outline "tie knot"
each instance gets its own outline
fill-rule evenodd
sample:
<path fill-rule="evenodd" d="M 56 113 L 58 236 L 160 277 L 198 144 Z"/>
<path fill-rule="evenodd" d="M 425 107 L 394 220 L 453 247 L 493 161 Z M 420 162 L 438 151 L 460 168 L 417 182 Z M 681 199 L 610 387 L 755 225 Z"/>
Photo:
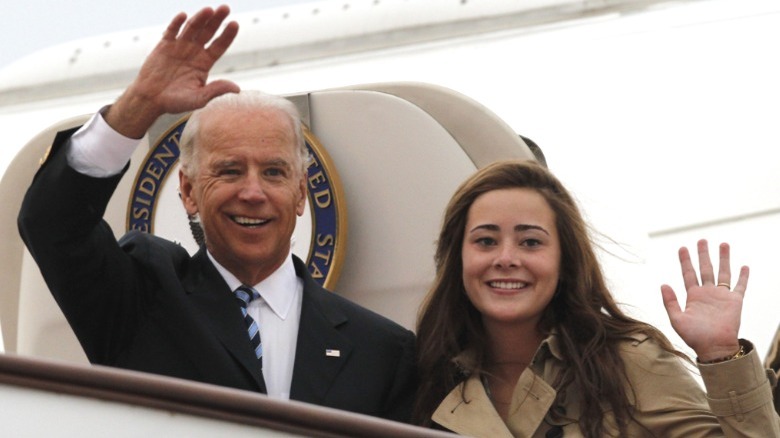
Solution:
<path fill-rule="evenodd" d="M 241 303 L 242 307 L 246 308 L 251 301 L 260 297 L 259 293 L 253 288 L 248 286 L 242 285 L 235 290 L 234 293 L 236 297 Z"/>

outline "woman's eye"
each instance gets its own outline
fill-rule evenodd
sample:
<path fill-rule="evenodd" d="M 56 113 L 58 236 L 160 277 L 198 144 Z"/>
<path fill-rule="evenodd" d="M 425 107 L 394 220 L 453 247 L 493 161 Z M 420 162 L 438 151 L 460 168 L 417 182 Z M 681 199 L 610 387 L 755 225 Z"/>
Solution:
<path fill-rule="evenodd" d="M 494 239 L 487 237 L 481 237 L 483 238 L 478 238 L 476 241 L 477 244 L 483 246 L 491 246 L 495 245 L 496 241 Z"/>
<path fill-rule="evenodd" d="M 542 243 L 540 240 L 536 239 L 527 239 L 522 242 L 523 247 L 524 246 L 533 247 L 540 245 Z"/>

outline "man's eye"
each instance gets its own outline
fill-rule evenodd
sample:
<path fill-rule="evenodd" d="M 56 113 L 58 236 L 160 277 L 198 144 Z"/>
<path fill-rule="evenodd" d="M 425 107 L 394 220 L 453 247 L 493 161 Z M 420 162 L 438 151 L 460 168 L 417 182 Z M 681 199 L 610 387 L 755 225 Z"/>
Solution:
<path fill-rule="evenodd" d="M 284 176 L 285 174 L 283 170 L 284 169 L 276 168 L 269 168 L 264 171 L 267 176 L 274 177 Z"/>
<path fill-rule="evenodd" d="M 227 168 L 219 171 L 219 174 L 225 176 L 233 176 L 241 174 L 239 173 L 241 172 L 237 169 L 233 168 Z"/>

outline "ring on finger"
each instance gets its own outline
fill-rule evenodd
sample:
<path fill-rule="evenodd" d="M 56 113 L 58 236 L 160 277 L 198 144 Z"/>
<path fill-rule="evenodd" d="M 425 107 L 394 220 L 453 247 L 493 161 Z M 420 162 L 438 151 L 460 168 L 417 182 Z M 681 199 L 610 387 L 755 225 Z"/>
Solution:
<path fill-rule="evenodd" d="M 717 287 L 723 286 L 730 290 L 730 284 L 725 282 L 721 282 L 717 284 Z"/>

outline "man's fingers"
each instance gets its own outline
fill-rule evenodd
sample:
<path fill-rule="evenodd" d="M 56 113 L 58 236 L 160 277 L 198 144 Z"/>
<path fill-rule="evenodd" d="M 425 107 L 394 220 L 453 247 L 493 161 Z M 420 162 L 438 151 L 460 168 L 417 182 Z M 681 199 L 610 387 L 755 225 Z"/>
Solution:
<path fill-rule="evenodd" d="M 230 13 L 229 7 L 225 5 L 222 5 L 215 10 L 213 15 L 205 24 L 201 32 L 199 41 L 201 44 L 205 44 L 212 39 L 224 21 Z"/>
<path fill-rule="evenodd" d="M 227 93 L 236 93 L 240 92 L 240 87 L 232 81 L 224 80 L 217 80 L 206 85 L 203 90 L 205 101 L 203 104 L 204 105 L 214 98 Z"/>
<path fill-rule="evenodd" d="M 229 6 L 222 5 L 215 10 L 208 8 L 204 8 L 188 20 L 179 34 L 178 39 L 193 43 L 203 49 L 213 38 L 230 12 Z M 206 50 L 213 63 L 220 58 L 230 46 L 238 33 L 238 22 L 230 22 L 225 27 L 221 34 L 215 39 Z M 180 13 L 169 26 L 165 34 L 165 39 L 175 39 L 182 22 L 186 19 L 186 15 Z"/>
<path fill-rule="evenodd" d="M 198 42 L 202 31 L 204 27 L 213 16 L 214 16 L 215 12 L 212 8 L 206 7 L 199 11 L 187 21 L 179 37 L 181 39 L 187 41 Z M 200 44 L 204 44 L 209 40 L 207 39 Z"/>
<path fill-rule="evenodd" d="M 210 56 L 215 60 L 219 59 L 227 50 L 237 35 L 239 27 L 238 22 L 229 22 L 226 26 L 221 34 L 212 43 L 207 50 Z"/>
<path fill-rule="evenodd" d="M 163 39 L 171 41 L 175 40 L 183 23 L 187 20 L 187 15 L 183 12 L 179 12 L 172 20 L 166 29 L 163 34 Z"/>
<path fill-rule="evenodd" d="M 229 15 L 230 11 L 227 6 L 223 5 L 218 8 L 203 24 L 195 36 L 194 41 L 199 45 L 204 46 L 212 39 L 219 29 L 226 17 Z"/>

